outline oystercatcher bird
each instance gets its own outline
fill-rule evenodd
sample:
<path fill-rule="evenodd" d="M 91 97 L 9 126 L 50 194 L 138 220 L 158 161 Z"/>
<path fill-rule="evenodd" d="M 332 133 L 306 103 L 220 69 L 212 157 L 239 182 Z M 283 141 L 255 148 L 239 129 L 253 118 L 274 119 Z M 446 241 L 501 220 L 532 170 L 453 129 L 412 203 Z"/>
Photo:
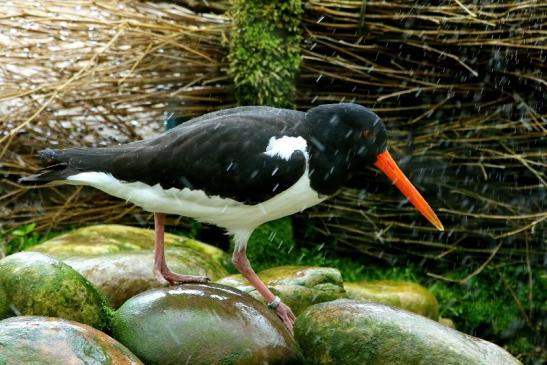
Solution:
<path fill-rule="evenodd" d="M 39 156 L 55 163 L 36 174 L 20 179 L 20 183 L 39 184 L 57 181 L 78 185 L 88 185 L 130 202 L 155 215 L 155 261 L 154 270 L 157 277 L 172 284 L 206 282 L 207 278 L 173 273 L 167 267 L 164 254 L 164 225 L 166 213 L 189 217 L 224 228 L 234 237 L 235 245 L 233 260 L 235 266 L 261 294 L 291 331 L 295 318 L 290 308 L 271 292 L 254 272 L 246 256 L 247 241 L 255 228 L 266 222 L 296 213 L 321 202 L 333 195 L 343 186 L 353 172 L 372 165 L 384 172 L 418 210 L 440 231 L 444 228 L 435 213 L 399 168 L 387 150 L 387 136 L 385 126 L 375 113 L 360 105 L 349 103 L 316 106 L 306 112 L 258 106 L 239 107 L 210 113 L 189 121 L 154 138 L 108 148 L 88 148 L 46 149 L 39 152 Z"/>

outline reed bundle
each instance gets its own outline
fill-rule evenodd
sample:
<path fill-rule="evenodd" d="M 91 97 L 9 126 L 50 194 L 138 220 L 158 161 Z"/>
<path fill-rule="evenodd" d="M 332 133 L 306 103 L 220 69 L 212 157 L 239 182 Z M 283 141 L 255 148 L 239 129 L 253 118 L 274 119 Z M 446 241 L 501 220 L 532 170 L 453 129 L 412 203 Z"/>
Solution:
<path fill-rule="evenodd" d="M 0 220 L 4 229 L 27 223 L 37 223 L 36 231 L 43 231 L 64 224 L 82 224 L 101 221 L 133 223 L 146 220 L 149 216 L 123 202 L 91 189 L 66 187 L 24 189 L 15 182 L 17 177 L 32 172 L 38 165 L 33 153 L 42 148 L 84 145 L 97 146 L 119 143 L 142 138 L 163 129 L 164 113 L 176 113 L 180 117 L 190 117 L 234 104 L 230 89 L 231 82 L 224 71 L 226 51 L 223 40 L 230 26 L 225 16 L 202 15 L 172 4 L 130 1 L 90 1 L 84 0 L 52 1 L 16 0 L 0 3 L 0 170 L 4 177 L 0 189 Z"/>
<path fill-rule="evenodd" d="M 309 0 L 304 15 L 303 65 L 298 87 L 300 91 L 299 105 L 306 106 L 328 102 L 353 101 L 372 107 L 383 119 L 391 133 L 391 147 L 403 168 L 439 213 L 447 231 L 438 234 L 410 205 L 404 204 L 396 189 L 385 190 L 386 179 L 378 178 L 374 183 L 372 170 L 357 177 L 355 187 L 344 190 L 334 199 L 313 210 L 310 215 L 321 220 L 313 227 L 327 239 L 334 236 L 340 250 L 358 251 L 377 257 L 396 259 L 402 253 L 416 257 L 459 262 L 476 259 L 483 263 L 494 258 L 522 260 L 526 257 L 541 262 L 546 256 L 547 119 L 546 108 L 547 82 L 546 43 L 547 7 L 538 1 L 476 2 L 412 2 L 401 0 L 381 2 Z"/>

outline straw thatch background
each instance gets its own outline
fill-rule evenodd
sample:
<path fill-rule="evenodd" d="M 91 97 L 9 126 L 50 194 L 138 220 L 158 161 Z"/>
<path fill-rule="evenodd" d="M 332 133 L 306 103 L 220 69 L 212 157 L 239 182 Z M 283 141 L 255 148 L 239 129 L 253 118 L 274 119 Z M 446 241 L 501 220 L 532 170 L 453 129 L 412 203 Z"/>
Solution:
<path fill-rule="evenodd" d="M 229 23 L 226 17 L 211 15 L 198 15 L 187 9 L 170 4 L 132 1 L 15 1 L 0 4 L 0 78 L 0 139 L 3 180 L 0 190 L 0 219 L 4 229 L 32 222 L 37 223 L 37 231 L 44 231 L 66 224 L 84 224 L 92 222 L 144 223 L 151 215 L 93 189 L 68 187 L 25 190 L 15 183 L 16 178 L 35 169 L 38 163 L 33 156 L 35 151 L 45 147 L 84 146 L 99 146 L 139 139 L 164 130 L 163 120 L 175 112 L 183 118 L 234 105 L 230 81 L 226 75 L 224 59 L 227 51 L 224 46 Z"/>
<path fill-rule="evenodd" d="M 327 102 L 354 101 L 373 108 L 385 121 L 391 133 L 393 154 L 438 212 L 447 230 L 439 234 L 407 204 L 385 179 L 369 168 L 335 198 L 307 213 L 313 217 L 297 234 L 310 236 L 319 241 L 336 241 L 336 249 L 395 260 L 402 253 L 415 257 L 470 263 L 479 269 L 492 260 L 541 261 L 547 257 L 545 191 L 547 117 L 544 104 L 547 87 L 545 63 L 547 7 L 536 1 L 470 4 L 456 2 L 423 5 L 405 1 L 379 2 L 310 0 L 305 3 L 302 52 L 304 62 L 297 83 L 299 109 Z M 230 17 L 221 14 L 227 3 L 186 1 L 182 5 L 134 1 L 16 1 L 0 4 L 0 169 L 3 175 L 0 191 L 0 220 L 4 230 L 35 221 L 40 232 L 64 225 L 104 222 L 145 223 L 151 215 L 92 189 L 66 187 L 23 189 L 15 180 L 38 167 L 33 153 L 40 148 L 82 145 L 98 146 L 138 139 L 162 131 L 162 122 L 174 112 L 183 118 L 234 105 L 232 84 L 226 73 Z M 301 214 L 296 223 L 308 218 Z"/>
<path fill-rule="evenodd" d="M 539 263 L 546 259 L 547 138 L 547 65 L 545 61 L 547 12 L 545 5 L 535 1 L 482 2 L 478 5 L 470 2 L 419 3 L 402 1 L 378 2 L 312 0 L 307 2 L 304 23 L 303 65 L 299 87 L 303 94 L 298 105 L 307 106 L 326 102 L 353 101 L 370 106 L 382 117 L 391 132 L 392 147 L 402 166 L 436 209 L 447 230 L 438 234 L 407 204 L 401 207 L 402 199 L 394 188 L 386 189 L 386 180 L 380 177 L 370 185 L 368 194 L 358 188 L 345 190 L 336 198 L 313 210 L 312 215 L 323 219 L 314 227 L 326 236 L 336 236 L 340 247 L 370 255 L 394 260 L 402 254 L 465 263 L 479 268 L 493 258 L 508 261 L 534 260 Z M 372 173 L 361 177 L 361 182 L 374 178 Z"/>

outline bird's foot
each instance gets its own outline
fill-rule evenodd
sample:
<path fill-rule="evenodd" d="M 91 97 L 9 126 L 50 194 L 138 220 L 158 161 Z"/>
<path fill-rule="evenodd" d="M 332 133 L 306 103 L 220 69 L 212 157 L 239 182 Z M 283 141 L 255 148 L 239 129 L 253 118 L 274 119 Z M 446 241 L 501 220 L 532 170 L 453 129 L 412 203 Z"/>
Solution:
<path fill-rule="evenodd" d="M 278 317 L 282 320 L 284 324 L 290 332 L 292 334 L 294 334 L 293 329 L 294 323 L 296 318 L 289 306 L 288 306 L 282 302 L 280 302 L 275 309 L 274 309 Z"/>
<path fill-rule="evenodd" d="M 155 276 L 162 284 L 167 285 L 172 285 L 190 283 L 207 283 L 211 281 L 209 278 L 204 276 L 186 275 L 177 274 L 172 272 L 166 268 L 167 269 L 159 270 L 155 271 Z"/>

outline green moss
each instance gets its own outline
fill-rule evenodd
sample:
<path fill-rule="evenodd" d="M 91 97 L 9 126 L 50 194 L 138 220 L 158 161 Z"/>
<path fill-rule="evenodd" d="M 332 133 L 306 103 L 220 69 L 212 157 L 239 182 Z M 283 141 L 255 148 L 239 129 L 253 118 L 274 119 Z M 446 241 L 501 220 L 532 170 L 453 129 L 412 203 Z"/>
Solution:
<path fill-rule="evenodd" d="M 142 362 L 125 347 L 102 332 L 80 323 L 49 317 L 19 316 L 2 321 L 0 327 L 0 364 L 23 364 L 27 365 L 50 364 L 85 364 L 104 365 L 123 364 L 142 365 Z"/>
<path fill-rule="evenodd" d="M 301 0 L 277 1 L 265 1 L 235 0 L 232 12 L 234 27 L 230 40 L 229 73 L 234 80 L 236 97 L 239 103 L 243 105 L 266 105 L 282 107 L 294 107 L 295 86 L 294 82 L 301 63 L 300 48 L 300 23 L 303 10 Z"/>
<path fill-rule="evenodd" d="M 430 318 L 434 320 L 438 320 L 438 301 L 426 288 L 416 283 L 403 281 L 385 280 L 379 280 L 371 281 L 347 282 L 343 285 L 350 299 L 365 300 L 395 306 Z"/>
<path fill-rule="evenodd" d="M 0 320 L 7 318 L 13 315 L 13 314 L 10 308 L 9 309 L 9 304 L 7 296 L 4 289 L 2 285 L 0 285 Z"/>
<path fill-rule="evenodd" d="M 275 364 L 279 360 L 285 360 L 285 364 L 300 357 L 296 343 L 271 311 L 264 306 L 259 305 L 251 298 L 227 287 L 215 284 L 203 285 L 188 284 L 176 287 L 153 289 L 135 296 L 124 303 L 116 313 L 112 322 L 113 336 L 125 345 L 147 364 L 181 364 L 188 360 L 192 364 Z"/>
<path fill-rule="evenodd" d="M 106 328 L 108 324 L 108 306 L 106 300 L 90 282 L 69 266 L 57 260 L 40 253 L 25 252 L 12 255 L 0 260 L 0 284 L 4 289 L 11 308 L 19 314 L 26 315 L 37 315 L 62 318 L 77 321 L 101 329 Z"/>
<path fill-rule="evenodd" d="M 308 307 L 313 304 L 329 301 L 346 297 L 341 276 L 339 271 L 333 268 L 317 267 L 295 266 L 278 266 L 273 268 L 259 272 L 258 275 L 263 282 L 271 289 L 274 294 L 279 296 L 284 303 L 288 305 L 296 316 Z M 218 281 L 219 284 L 227 285 L 238 289 L 249 294 L 259 301 L 266 304 L 265 300 L 258 292 L 241 274 L 226 277 Z"/>
<path fill-rule="evenodd" d="M 327 365 L 336 364 L 354 365 L 368 364 L 372 365 L 389 364 L 393 365 L 442 364 L 462 365 L 467 364 L 487 365 L 496 364 L 520 364 L 499 347 L 485 341 L 464 335 L 457 331 L 451 330 L 435 322 L 410 313 L 361 301 L 347 300 L 338 300 L 311 306 L 297 318 L 295 326 L 295 336 L 301 346 L 309 364 Z"/>

